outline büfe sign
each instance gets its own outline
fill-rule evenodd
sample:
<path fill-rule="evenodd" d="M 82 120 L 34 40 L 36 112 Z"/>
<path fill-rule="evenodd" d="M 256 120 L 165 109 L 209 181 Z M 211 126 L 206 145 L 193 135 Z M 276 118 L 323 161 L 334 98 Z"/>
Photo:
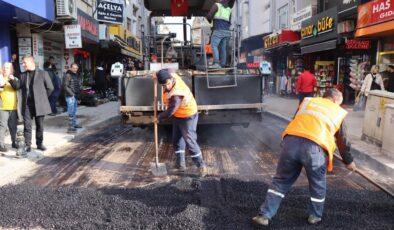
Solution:
<path fill-rule="evenodd" d="M 370 2 L 369 2 L 362 5 L 358 7 L 358 9 L 357 28 L 361 28 L 376 24 L 390 20 L 394 20 L 394 1 L 390 0 L 375 0 Z"/>

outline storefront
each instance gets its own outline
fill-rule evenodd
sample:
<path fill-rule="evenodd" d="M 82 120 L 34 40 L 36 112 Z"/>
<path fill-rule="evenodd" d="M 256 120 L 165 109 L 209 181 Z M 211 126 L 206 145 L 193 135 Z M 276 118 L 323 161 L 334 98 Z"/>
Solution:
<path fill-rule="evenodd" d="M 301 35 L 301 51 L 304 60 L 304 64 L 307 68 L 312 69 L 317 81 L 316 96 L 322 96 L 326 90 L 335 86 L 339 83 L 337 73 L 336 62 L 338 55 L 336 51 L 338 42 L 337 25 L 338 21 L 337 16 L 337 8 L 335 7 L 316 15 L 309 19 L 302 22 Z"/>
<path fill-rule="evenodd" d="M 21 39 L 22 49 L 19 49 L 18 44 L 19 43 L 15 27 L 19 23 L 26 23 L 26 22 L 38 24 L 53 22 L 55 18 L 55 8 L 54 1 L 50 0 L 22 1 L 0 0 L 0 9 L 5 13 L 1 15 L 0 22 L 0 64 L 11 60 L 11 52 L 19 54 L 19 56 L 26 54 L 32 55 L 33 41 L 29 26 L 26 31 L 22 36 L 26 39 Z M 18 32 L 18 37 L 21 35 Z"/>
<path fill-rule="evenodd" d="M 92 17 L 78 8 L 77 13 L 78 23 L 81 27 L 82 48 L 77 49 L 73 49 L 72 54 L 74 56 L 74 60 L 79 66 L 80 71 L 83 85 L 90 86 L 94 84 L 93 77 L 93 71 L 96 65 L 97 58 L 97 53 L 99 46 L 99 28 L 97 20 Z"/>
<path fill-rule="evenodd" d="M 389 64 L 394 64 L 394 4 L 392 1 L 382 0 L 376 0 L 364 4 L 358 7 L 357 28 L 355 36 L 358 38 L 379 38 L 377 54 L 377 62 L 380 67 L 380 71 L 384 71 Z"/>
<path fill-rule="evenodd" d="M 300 66 L 299 60 L 303 60 L 300 57 L 299 43 L 300 39 L 300 33 L 295 31 L 287 30 L 282 30 L 280 32 L 266 36 L 263 41 L 264 45 L 264 53 L 270 56 L 272 68 L 274 73 L 272 76 L 276 78 L 271 80 L 277 93 L 288 94 L 294 94 L 296 90 L 294 90 L 297 74 L 297 70 Z M 282 79 L 285 75 L 286 80 Z"/>

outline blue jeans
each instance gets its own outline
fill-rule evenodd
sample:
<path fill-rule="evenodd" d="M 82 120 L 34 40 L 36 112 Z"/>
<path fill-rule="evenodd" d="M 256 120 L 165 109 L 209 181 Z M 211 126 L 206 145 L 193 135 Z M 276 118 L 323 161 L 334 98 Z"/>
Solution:
<path fill-rule="evenodd" d="M 176 156 L 176 167 L 185 167 L 185 147 L 187 146 L 192 159 L 196 166 L 199 167 L 204 166 L 204 163 L 201 150 L 197 142 L 197 135 L 196 131 L 198 120 L 198 113 L 186 118 L 179 118 L 173 117 L 173 146 Z"/>
<path fill-rule="evenodd" d="M 229 41 L 231 36 L 231 32 L 226 30 L 214 30 L 211 37 L 211 45 L 213 54 L 214 62 L 215 63 L 220 64 L 223 68 L 226 64 L 227 56 L 227 45 Z"/>
<path fill-rule="evenodd" d="M 308 206 L 308 214 L 322 217 L 324 207 L 324 203 L 326 191 L 326 175 L 328 158 L 325 150 L 315 143 L 307 139 L 295 136 L 286 136 L 282 142 L 283 148 L 279 160 L 276 172 L 271 185 L 267 192 L 266 199 L 260 208 L 259 214 L 272 218 L 276 213 L 282 200 L 298 177 L 304 166 L 309 183 L 309 188 L 311 199 Z"/>
<path fill-rule="evenodd" d="M 67 109 L 68 114 L 72 121 L 71 125 L 74 129 L 76 125 L 76 117 L 77 105 L 78 103 L 75 97 L 73 96 L 68 96 L 70 97 L 66 97 Z"/>

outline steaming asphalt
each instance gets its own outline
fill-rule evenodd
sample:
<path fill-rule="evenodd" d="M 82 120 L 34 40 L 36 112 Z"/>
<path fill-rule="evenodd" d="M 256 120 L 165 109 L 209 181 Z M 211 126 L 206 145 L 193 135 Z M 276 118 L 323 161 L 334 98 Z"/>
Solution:
<path fill-rule="evenodd" d="M 172 174 L 166 179 L 153 179 L 144 174 L 147 168 L 136 168 L 149 164 L 151 146 L 144 143 L 135 148 L 131 145 L 125 146 L 125 142 L 151 142 L 151 130 L 111 126 L 101 130 L 96 130 L 88 135 L 77 140 L 74 146 L 64 150 L 66 156 L 44 159 L 41 168 L 21 184 L 0 187 L 0 228 L 81 229 L 256 229 L 250 221 L 263 201 L 274 169 L 279 150 L 280 135 L 286 123 L 271 117 L 265 117 L 262 123 L 254 123 L 248 128 L 203 127 L 199 135 L 199 141 L 204 151 L 210 152 L 213 147 L 212 156 L 227 154 L 228 149 L 237 151 L 238 162 L 235 158 L 223 159 L 229 162 L 222 167 L 232 173 L 219 173 L 200 180 L 191 173 L 183 175 Z M 394 229 L 394 200 L 386 195 L 355 174 L 351 175 L 336 161 L 336 174 L 329 176 L 325 210 L 322 223 L 312 228 L 321 229 Z M 306 205 L 310 198 L 305 177 L 301 177 L 283 202 L 271 225 L 272 229 L 308 229 L 312 227 L 306 223 Z M 258 149 L 263 152 L 259 168 L 254 175 L 250 173 L 254 171 L 255 166 L 246 161 L 246 155 Z M 168 131 L 161 139 L 161 145 L 170 154 L 170 134 Z M 128 158 L 125 162 L 141 161 L 136 165 L 113 163 L 116 160 Z M 126 152 L 134 152 L 135 158 L 123 155 Z M 88 153 L 94 155 L 93 161 L 86 158 Z M 166 162 L 172 161 L 171 154 L 166 157 Z M 131 177 L 123 171 L 132 171 Z M 242 169 L 243 164 L 247 165 Z"/>

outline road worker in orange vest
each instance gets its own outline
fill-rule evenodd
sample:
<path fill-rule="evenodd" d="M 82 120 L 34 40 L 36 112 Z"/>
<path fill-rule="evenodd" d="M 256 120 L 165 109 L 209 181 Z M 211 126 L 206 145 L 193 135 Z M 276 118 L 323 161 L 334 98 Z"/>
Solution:
<path fill-rule="evenodd" d="M 341 92 L 336 89 L 328 89 L 322 99 L 321 97 L 313 98 L 309 97 L 305 98 L 299 107 L 294 119 L 287 127 L 283 133 L 282 150 L 278 163 L 276 173 L 268 190 L 265 201 L 260 208 L 258 215 L 252 219 L 255 224 L 267 226 L 272 218 L 276 213 L 282 200 L 298 177 L 303 167 L 304 168 L 309 182 L 310 200 L 308 207 L 308 223 L 315 224 L 321 221 L 323 211 L 326 192 L 326 172 L 333 169 L 332 163 L 334 151 L 337 147 L 347 168 L 352 171 L 356 171 L 356 166 L 350 153 L 350 144 L 346 138 L 346 128 L 343 122 L 347 112 L 339 106 L 343 99 Z"/>
<path fill-rule="evenodd" d="M 163 69 L 153 74 L 153 78 L 157 78 L 158 82 L 163 86 L 163 100 L 167 108 L 167 110 L 159 114 L 157 120 L 154 117 L 154 122 L 159 122 L 165 119 L 172 117 L 173 131 L 172 137 L 173 145 L 176 157 L 176 168 L 181 171 L 186 170 L 185 157 L 185 147 L 187 145 L 193 161 L 198 168 L 200 177 L 206 176 L 207 172 L 207 168 L 203 160 L 201 150 L 197 142 L 197 135 L 196 131 L 198 120 L 198 115 L 197 104 L 192 93 L 189 88 L 181 78 L 176 73 L 172 73 L 167 69 Z"/>

